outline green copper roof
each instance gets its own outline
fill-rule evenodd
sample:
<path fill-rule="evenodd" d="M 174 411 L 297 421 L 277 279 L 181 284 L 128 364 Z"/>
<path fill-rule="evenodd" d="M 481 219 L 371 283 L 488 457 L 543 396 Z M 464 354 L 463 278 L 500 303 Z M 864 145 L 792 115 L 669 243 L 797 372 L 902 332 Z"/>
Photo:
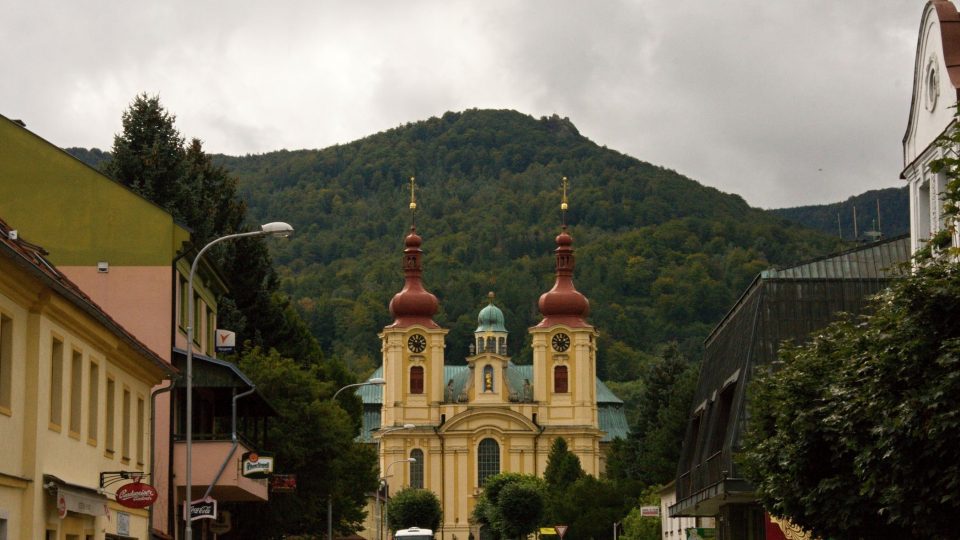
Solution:
<path fill-rule="evenodd" d="M 629 429 L 623 408 L 623 402 L 600 380 L 596 378 L 596 388 L 599 428 L 605 432 L 602 442 L 609 442 L 616 438 L 626 438 Z M 358 387 L 355 393 L 362 399 L 364 406 L 361 434 L 355 439 L 359 442 L 373 442 L 372 432 L 380 428 L 382 399 L 382 387 L 374 385 Z M 528 378 L 533 384 L 533 371 L 531 365 L 516 365 L 509 362 L 506 373 L 506 383 L 511 393 L 522 393 L 524 381 Z M 454 395 L 458 397 L 467 385 L 470 374 L 469 366 L 444 365 L 445 381 L 453 380 Z M 371 374 L 369 378 L 382 377 L 382 367 Z"/>
<path fill-rule="evenodd" d="M 503 312 L 492 303 L 482 309 L 478 316 L 478 326 L 475 332 L 482 332 L 487 331 L 507 333 Z"/>

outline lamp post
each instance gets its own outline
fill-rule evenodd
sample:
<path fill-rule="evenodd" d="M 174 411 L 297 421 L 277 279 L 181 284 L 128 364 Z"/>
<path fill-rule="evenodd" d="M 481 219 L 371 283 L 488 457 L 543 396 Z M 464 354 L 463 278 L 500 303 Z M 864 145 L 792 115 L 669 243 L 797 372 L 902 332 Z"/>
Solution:
<path fill-rule="evenodd" d="M 411 463 L 416 462 L 416 458 L 411 457 L 395 461 L 387 465 L 383 479 L 384 484 L 386 488 L 387 496 L 389 496 L 389 486 L 386 479 L 388 478 L 389 474 L 389 470 L 394 464 L 399 463 Z M 390 536 L 389 532 L 390 528 L 388 518 L 388 503 L 384 508 L 384 521 L 386 522 L 387 534 L 387 540 L 389 540 Z"/>
<path fill-rule="evenodd" d="M 188 279 L 188 314 L 186 356 L 186 374 L 185 378 L 186 392 L 186 445 L 185 496 L 186 500 L 185 513 L 186 524 L 184 534 L 185 540 L 192 540 L 192 434 L 192 391 L 193 375 L 192 368 L 194 323 L 195 325 L 193 282 L 199 262 L 204 254 L 213 246 L 224 241 L 247 237 L 271 236 L 280 237 L 290 236 L 294 230 L 292 226 L 283 222 L 273 222 L 261 225 L 260 230 L 222 236 L 211 241 L 198 252 L 192 264 Z"/>
<path fill-rule="evenodd" d="M 378 490 L 376 498 L 376 505 L 377 513 L 376 517 L 377 521 L 377 540 L 381 540 L 382 536 L 383 516 L 383 507 L 380 501 L 380 493 L 384 479 L 378 475 Z M 416 428 L 416 425 L 407 423 L 402 426 L 398 426 L 386 428 L 380 432 L 380 436 L 377 440 L 377 453 L 378 469 L 379 471 L 380 448 L 383 435 L 396 431 Z"/>
<path fill-rule="evenodd" d="M 345 389 L 371 385 L 382 386 L 386 384 L 385 378 L 376 377 L 364 382 L 351 384 L 342 387 L 335 392 L 331 398 L 331 401 L 335 402 L 338 395 Z M 328 529 L 327 540 L 333 540 L 332 531 L 333 533 L 332 514 L 332 490 L 328 497 L 327 513 Z"/>

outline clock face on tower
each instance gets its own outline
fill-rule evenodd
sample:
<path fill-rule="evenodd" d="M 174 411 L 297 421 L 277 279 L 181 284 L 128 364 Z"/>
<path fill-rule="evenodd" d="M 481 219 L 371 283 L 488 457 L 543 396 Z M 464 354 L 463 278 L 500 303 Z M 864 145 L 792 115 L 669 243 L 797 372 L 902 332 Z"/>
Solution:
<path fill-rule="evenodd" d="M 425 337 L 420 334 L 414 334 L 409 337 L 407 345 L 410 351 L 416 353 L 421 353 L 425 350 L 427 342 Z"/>
<path fill-rule="evenodd" d="M 552 339 L 552 346 L 555 351 L 560 352 L 564 352 L 569 348 L 570 344 L 570 337 L 563 333 L 559 333 L 554 335 Z"/>

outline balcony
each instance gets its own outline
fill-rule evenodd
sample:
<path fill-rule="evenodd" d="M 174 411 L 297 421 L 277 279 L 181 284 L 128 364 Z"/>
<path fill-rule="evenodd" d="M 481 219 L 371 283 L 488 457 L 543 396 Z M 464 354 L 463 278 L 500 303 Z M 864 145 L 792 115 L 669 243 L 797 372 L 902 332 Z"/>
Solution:
<path fill-rule="evenodd" d="M 212 497 L 220 502 L 235 501 L 245 501 L 262 502 L 268 500 L 268 480 L 256 480 L 243 477 L 240 473 L 239 462 L 243 453 L 256 450 L 241 440 L 211 493 Z M 194 439 L 193 444 L 192 477 L 192 499 L 201 498 L 212 481 L 230 452 L 232 445 L 231 440 L 202 440 Z M 175 484 L 178 492 L 182 493 L 185 488 L 186 441 L 176 441 L 174 449 L 174 466 Z"/>

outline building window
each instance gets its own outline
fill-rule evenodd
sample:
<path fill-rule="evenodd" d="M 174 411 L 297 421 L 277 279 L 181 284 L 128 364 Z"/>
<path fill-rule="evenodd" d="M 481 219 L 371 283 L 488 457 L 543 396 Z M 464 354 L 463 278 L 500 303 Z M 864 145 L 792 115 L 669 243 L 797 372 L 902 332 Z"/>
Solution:
<path fill-rule="evenodd" d="M 97 440 L 99 403 L 99 367 L 95 362 L 90 362 L 89 367 L 88 396 L 88 441 L 95 445 Z"/>
<path fill-rule="evenodd" d="M 0 313 L 0 409 L 5 409 L 8 413 L 12 405 L 12 360 L 13 328 L 12 319 Z"/>
<path fill-rule="evenodd" d="M 108 377 L 106 385 L 105 428 L 105 450 L 111 457 L 115 450 L 115 381 Z"/>
<path fill-rule="evenodd" d="M 410 394 L 423 394 L 424 390 L 424 368 L 421 366 L 412 366 L 409 374 L 410 382 Z"/>
<path fill-rule="evenodd" d="M 499 337 L 498 340 L 498 354 L 506 356 L 505 355 L 507 354 L 506 343 L 506 338 L 504 337 Z"/>
<path fill-rule="evenodd" d="M 483 369 L 483 392 L 494 392 L 494 376 L 493 378 L 494 371 L 492 365 L 486 365 Z"/>
<path fill-rule="evenodd" d="M 71 371 L 70 394 L 70 419 L 69 428 L 70 434 L 79 437 L 81 428 L 82 382 L 82 353 L 74 350 L 72 354 Z"/>
<path fill-rule="evenodd" d="M 562 365 L 554 367 L 554 393 L 568 393 L 568 367 Z"/>
<path fill-rule="evenodd" d="M 487 337 L 486 340 L 486 350 L 491 353 L 496 353 L 496 339 L 493 337 Z"/>
<path fill-rule="evenodd" d="M 137 464 L 142 467 L 145 462 L 145 449 L 144 445 L 145 439 L 145 402 L 143 398 L 138 397 L 137 404 L 137 413 L 136 456 Z"/>
<path fill-rule="evenodd" d="M 50 404 L 49 423 L 59 431 L 62 422 L 63 380 L 63 358 L 64 350 L 63 341 L 53 337 L 51 345 L 51 362 L 50 385 L 49 396 L 50 394 Z"/>
<path fill-rule="evenodd" d="M 419 489 L 423 489 L 424 485 L 424 454 L 422 450 L 418 449 L 413 449 L 410 454 L 410 458 L 416 460 L 410 463 L 410 487 Z"/>
<path fill-rule="evenodd" d="M 500 474 L 500 452 L 499 445 L 496 440 L 489 438 L 485 438 L 479 443 L 477 456 L 478 464 L 478 484 L 482 487 L 487 477 Z"/>
<path fill-rule="evenodd" d="M 193 340 L 198 349 L 200 348 L 201 342 L 203 321 L 202 312 L 204 305 L 201 298 L 198 294 L 194 294 L 194 308 L 193 331 Z"/>
<path fill-rule="evenodd" d="M 122 424 L 121 428 L 122 436 L 121 459 L 128 462 L 130 458 L 130 442 L 131 406 L 131 394 L 128 389 L 124 389 L 122 400 L 122 415 L 121 420 Z"/>

